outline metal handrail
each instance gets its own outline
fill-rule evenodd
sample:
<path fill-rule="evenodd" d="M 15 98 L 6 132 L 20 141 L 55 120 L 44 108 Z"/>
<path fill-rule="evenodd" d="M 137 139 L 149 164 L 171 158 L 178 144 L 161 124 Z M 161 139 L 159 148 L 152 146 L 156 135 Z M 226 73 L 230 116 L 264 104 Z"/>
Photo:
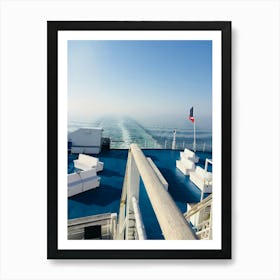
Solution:
<path fill-rule="evenodd" d="M 189 223 L 186 220 L 176 205 L 174 201 L 169 194 L 165 189 L 162 183 L 153 169 L 149 163 L 147 159 L 139 147 L 135 144 L 130 144 L 130 151 L 145 187 L 158 221 L 165 239 L 176 240 L 193 240 L 197 239 L 197 238 Z"/>

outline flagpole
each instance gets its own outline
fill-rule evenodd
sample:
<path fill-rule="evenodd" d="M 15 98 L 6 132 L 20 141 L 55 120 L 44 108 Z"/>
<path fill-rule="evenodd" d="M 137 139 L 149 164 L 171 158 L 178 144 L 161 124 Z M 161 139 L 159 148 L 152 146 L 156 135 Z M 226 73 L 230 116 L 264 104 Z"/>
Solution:
<path fill-rule="evenodd" d="M 194 136 L 193 149 L 195 153 L 196 151 L 196 132 L 195 121 L 195 119 L 193 123 L 194 127 Z"/>
<path fill-rule="evenodd" d="M 194 130 L 194 134 L 193 147 L 194 152 L 196 152 L 196 133 L 195 122 L 195 118 L 193 112 L 193 107 L 191 107 L 189 116 L 189 120 L 193 123 Z"/>

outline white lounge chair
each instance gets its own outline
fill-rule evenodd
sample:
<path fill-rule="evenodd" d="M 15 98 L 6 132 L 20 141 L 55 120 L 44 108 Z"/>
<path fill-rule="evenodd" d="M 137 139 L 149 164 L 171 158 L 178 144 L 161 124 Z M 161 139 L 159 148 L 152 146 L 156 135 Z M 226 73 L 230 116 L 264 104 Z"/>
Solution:
<path fill-rule="evenodd" d="M 83 154 L 79 154 L 79 156 L 77 160 L 74 160 L 74 167 L 85 171 L 94 168 L 96 168 L 96 172 L 102 171 L 104 166 L 104 163 L 99 161 L 99 159 L 98 158 Z"/>
<path fill-rule="evenodd" d="M 210 172 L 208 172 L 204 169 L 198 166 L 197 166 L 194 171 L 195 172 L 190 172 L 190 180 L 204 192 L 202 193 L 212 193 L 212 173 Z"/>
<path fill-rule="evenodd" d="M 195 170 L 195 166 L 194 162 L 190 160 L 185 158 L 181 158 L 180 160 L 176 160 L 176 167 L 185 175 L 189 175 L 190 173 L 191 172 Z"/>
<path fill-rule="evenodd" d="M 181 158 L 185 158 L 190 160 L 194 162 L 194 163 L 198 163 L 199 159 L 195 154 L 194 152 L 186 148 L 185 147 L 184 152 L 180 152 L 180 156 Z"/>
<path fill-rule="evenodd" d="M 96 170 L 97 169 L 93 168 L 91 169 L 86 171 L 82 171 L 70 174 L 68 174 L 68 197 L 70 197 L 83 192 L 100 186 L 100 177 L 97 176 Z"/>

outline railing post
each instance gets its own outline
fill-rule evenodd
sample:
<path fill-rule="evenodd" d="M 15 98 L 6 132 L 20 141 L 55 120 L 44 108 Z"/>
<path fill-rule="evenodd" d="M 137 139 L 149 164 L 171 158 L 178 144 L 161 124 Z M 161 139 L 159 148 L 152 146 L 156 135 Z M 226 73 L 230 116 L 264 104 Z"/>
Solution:
<path fill-rule="evenodd" d="M 124 240 L 124 233 L 125 233 L 124 229 L 126 221 L 126 215 L 127 197 L 127 188 L 128 166 L 130 165 L 131 153 L 129 149 L 127 164 L 126 163 L 126 168 L 124 180 L 121 197 L 120 204 L 118 220 L 117 227 L 117 239 L 120 240 Z"/>
<path fill-rule="evenodd" d="M 139 208 L 138 201 L 133 195 L 132 199 L 132 203 L 134 212 L 135 222 L 136 223 L 135 225 L 138 237 L 139 240 L 143 240 L 147 239 L 144 224 L 142 218 L 141 212 Z"/>
<path fill-rule="evenodd" d="M 135 197 L 139 202 L 139 193 L 140 175 L 133 157 L 131 151 L 129 151 L 128 161 L 127 180 L 127 203 L 126 214 L 127 218 L 126 229 L 125 238 L 126 240 L 130 239 L 134 239 L 135 229 L 135 222 L 134 211 L 132 201 L 132 197 Z"/>

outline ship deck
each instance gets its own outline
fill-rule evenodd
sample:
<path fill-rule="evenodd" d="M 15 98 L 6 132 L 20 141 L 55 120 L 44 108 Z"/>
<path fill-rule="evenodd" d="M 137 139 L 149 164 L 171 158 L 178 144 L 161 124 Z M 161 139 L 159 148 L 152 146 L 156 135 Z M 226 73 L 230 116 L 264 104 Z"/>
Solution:
<path fill-rule="evenodd" d="M 104 162 L 104 170 L 97 173 L 101 178 L 100 187 L 88 191 L 68 198 L 68 219 L 77 218 L 105 213 L 118 213 L 127 158 L 128 154 L 128 150 L 123 150 L 118 149 L 114 150 L 109 150 L 101 152 L 98 156 L 100 161 Z M 174 200 L 176 204 L 182 213 L 186 212 L 187 208 L 187 203 L 196 203 L 200 201 L 201 192 L 199 188 L 190 181 L 188 176 L 183 175 L 176 167 L 176 162 L 180 157 L 180 151 L 174 150 L 144 149 L 143 152 L 146 156 L 151 158 L 154 162 L 168 183 L 168 191 Z M 140 189 L 139 204 L 148 239 L 163 239 L 160 228 L 142 182 L 140 182 Z M 206 158 L 212 158 L 212 154 L 207 152 L 196 152 L 200 159 L 198 165 L 204 167 Z M 68 173 L 74 172 L 73 160 L 79 156 L 69 154 L 68 159 Z"/>

